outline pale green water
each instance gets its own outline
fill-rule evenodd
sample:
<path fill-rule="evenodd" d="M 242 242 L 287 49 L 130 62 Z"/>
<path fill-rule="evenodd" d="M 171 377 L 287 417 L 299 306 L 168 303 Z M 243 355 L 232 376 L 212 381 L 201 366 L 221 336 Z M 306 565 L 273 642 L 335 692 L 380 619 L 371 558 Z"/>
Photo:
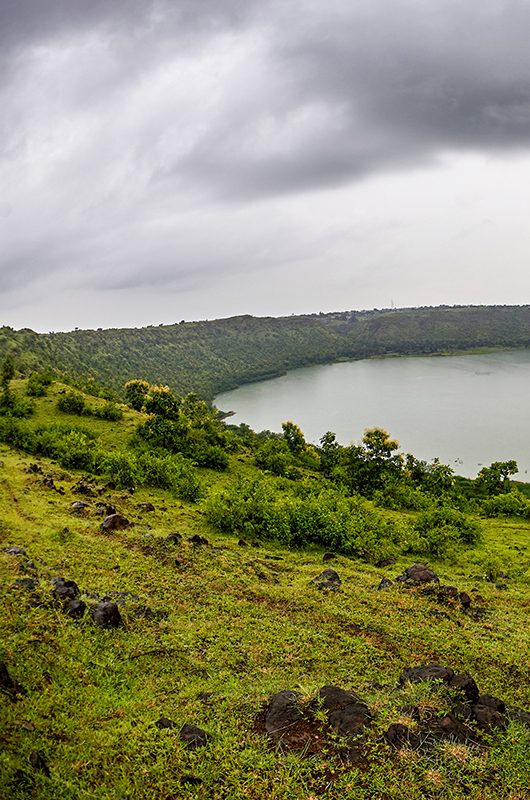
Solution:
<path fill-rule="evenodd" d="M 518 462 L 521 480 L 530 480 L 530 350 L 514 350 L 486 354 L 443 357 L 408 357 L 377 359 L 320 366 L 295 370 L 279 378 L 244 386 L 218 396 L 214 402 L 219 408 L 237 412 L 228 422 L 246 422 L 254 429 L 280 431 L 282 421 L 291 419 L 301 426 L 308 441 L 317 442 L 326 430 L 334 431 L 342 444 L 360 440 L 367 427 L 383 427 L 400 442 L 402 449 L 420 458 L 430 460 L 435 457 L 452 466 L 458 474 L 474 477 L 482 465 L 514 458 Z"/>

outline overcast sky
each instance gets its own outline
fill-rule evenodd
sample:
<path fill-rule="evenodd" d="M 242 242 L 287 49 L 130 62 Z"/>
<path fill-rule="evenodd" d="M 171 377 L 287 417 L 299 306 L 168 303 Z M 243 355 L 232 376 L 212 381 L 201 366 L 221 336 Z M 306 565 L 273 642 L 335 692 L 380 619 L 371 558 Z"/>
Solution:
<path fill-rule="evenodd" d="M 530 0 L 237 0 L 0 0 L 0 323 L 42 331 L 155 324 L 240 314 L 273 315 L 356 308 L 473 303 L 530 303 Z"/>

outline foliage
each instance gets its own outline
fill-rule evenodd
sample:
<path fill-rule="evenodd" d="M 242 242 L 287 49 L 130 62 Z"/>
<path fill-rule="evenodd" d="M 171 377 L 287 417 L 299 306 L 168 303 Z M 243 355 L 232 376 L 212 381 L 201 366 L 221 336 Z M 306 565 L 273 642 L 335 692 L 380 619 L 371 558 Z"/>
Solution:
<path fill-rule="evenodd" d="M 419 537 L 419 541 L 410 548 L 415 552 L 442 557 L 463 546 L 474 546 L 482 540 L 482 532 L 479 523 L 454 508 L 441 506 L 421 513 L 417 519 L 414 528 Z"/>
<path fill-rule="evenodd" d="M 370 505 L 360 498 L 346 498 L 336 491 L 329 489 L 307 487 L 298 493 L 289 490 L 287 484 L 278 484 L 272 479 L 263 478 L 255 480 L 243 480 L 231 489 L 212 493 L 205 502 L 204 509 L 208 521 L 221 531 L 241 534 L 260 539 L 275 539 L 289 546 L 301 546 L 313 543 L 341 552 L 373 560 L 387 557 L 395 553 L 406 534 L 406 528 L 383 517 Z"/>
<path fill-rule="evenodd" d="M 255 463 L 260 469 L 268 471 L 277 476 L 286 476 L 293 463 L 292 455 L 286 442 L 282 439 L 267 439 L 257 447 L 255 454 Z"/>
<path fill-rule="evenodd" d="M 510 491 L 510 482 L 509 477 L 518 473 L 518 466 L 516 460 L 510 460 L 503 462 L 494 462 L 488 467 L 483 467 L 478 474 L 476 481 L 476 486 L 479 491 L 488 496 L 493 496 L 508 492 Z"/>
<path fill-rule="evenodd" d="M 511 516 L 521 517 L 526 519 L 530 519 L 530 500 L 517 490 L 512 489 L 511 491 L 504 493 L 495 495 L 486 499 L 482 505 L 484 514 L 488 517 Z"/>
<path fill-rule="evenodd" d="M 306 444 L 304 436 L 299 426 L 291 421 L 282 422 L 283 436 L 288 448 L 294 456 L 300 456 L 306 448 Z"/>
<path fill-rule="evenodd" d="M 149 390 L 149 384 L 146 380 L 137 379 L 135 380 L 130 380 L 125 383 L 124 389 L 126 402 L 134 409 L 138 411 L 142 411 L 147 394 Z"/>
<path fill-rule="evenodd" d="M 35 371 L 31 372 L 26 385 L 26 394 L 31 397 L 38 397 L 45 396 L 48 388 L 51 384 L 53 380 L 53 376 L 50 370 L 43 370 L 41 371 Z"/>
<path fill-rule="evenodd" d="M 59 396 L 57 402 L 57 409 L 65 413 L 81 415 L 85 412 L 86 408 L 85 400 L 82 395 L 75 391 L 65 391 L 65 393 Z"/>
<path fill-rule="evenodd" d="M 123 412 L 115 401 L 107 400 L 102 406 L 98 406 L 91 410 L 91 413 L 94 417 L 110 421 L 120 421 L 123 417 Z"/>

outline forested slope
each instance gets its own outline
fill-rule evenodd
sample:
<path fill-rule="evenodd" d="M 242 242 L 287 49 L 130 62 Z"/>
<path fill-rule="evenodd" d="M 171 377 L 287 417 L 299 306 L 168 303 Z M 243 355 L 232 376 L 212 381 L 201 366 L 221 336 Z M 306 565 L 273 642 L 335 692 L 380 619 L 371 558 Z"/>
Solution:
<path fill-rule="evenodd" d="M 530 345 L 530 306 L 477 306 L 473 307 L 446 307 L 320 314 L 279 318 L 242 316 L 227 319 L 132 329 L 78 330 L 66 333 L 37 334 L 30 330 L 15 331 L 8 327 L 0 328 L 0 359 L 9 353 L 15 356 L 18 370 L 25 372 L 38 366 L 49 366 L 78 375 L 90 375 L 118 390 L 130 376 L 142 377 L 151 382 L 165 382 L 178 392 L 194 391 L 206 397 L 241 384 L 280 374 L 288 369 L 346 358 L 358 358 L 387 354 L 428 353 L 459 350 L 477 347 L 513 347 Z"/>

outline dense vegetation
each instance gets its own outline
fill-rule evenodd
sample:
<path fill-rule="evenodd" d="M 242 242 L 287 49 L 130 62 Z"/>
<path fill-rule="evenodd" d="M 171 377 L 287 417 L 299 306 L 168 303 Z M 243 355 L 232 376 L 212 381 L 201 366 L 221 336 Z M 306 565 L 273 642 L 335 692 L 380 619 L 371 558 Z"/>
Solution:
<path fill-rule="evenodd" d="M 79 330 L 67 333 L 37 334 L 29 330 L 15 331 L 8 327 L 0 328 L 0 360 L 9 354 L 16 357 L 18 369 L 27 374 L 31 370 L 50 367 L 85 380 L 80 387 L 91 390 L 86 380 L 96 381 L 121 392 L 124 382 L 134 375 L 155 384 L 166 383 L 179 394 L 194 392 L 208 399 L 220 392 L 244 383 L 277 375 L 292 368 L 350 358 L 361 358 L 393 353 L 406 354 L 443 352 L 482 347 L 514 347 L 530 345 L 530 306 L 479 306 L 475 307 L 447 307 L 336 313 L 275 318 L 256 318 L 248 316 L 137 329 Z"/>
<path fill-rule="evenodd" d="M 0 665 L 0 689 L 3 693 L 0 766 L 0 796 L 107 800 L 117 797 L 277 800 L 318 798 L 523 800 L 530 781 L 530 721 L 517 708 L 529 708 L 528 629 L 525 624 L 530 586 L 530 502 L 526 486 L 512 482 L 517 466 L 512 460 L 484 467 L 475 481 L 460 478 L 436 460 L 428 464 L 407 453 L 381 428 L 367 430 L 361 442 L 343 448 L 329 431 L 317 446 L 308 444 L 296 423 L 287 420 L 280 435 L 227 424 L 212 407 L 192 393 L 177 395 L 165 386 L 133 378 L 120 390 L 128 405 L 83 392 L 42 373 L 17 380 L 18 366 L 7 358 L 0 374 L 0 569 L 3 574 Z M 466 714 L 475 713 L 451 686 L 410 682 L 400 677 L 406 667 L 436 662 L 474 676 L 483 691 L 511 707 L 484 726 L 478 717 L 463 724 L 452 715 L 458 701 Z M 317 688 L 331 684 L 355 689 L 370 708 L 370 725 L 352 740 L 329 725 Z M 264 725 L 264 709 L 273 694 L 295 688 L 305 709 L 302 740 L 275 738 Z M 436 570 L 441 583 L 416 584 L 407 577 L 407 568 L 420 559 Z M 98 608 L 118 602 L 119 625 L 98 625 Z M 182 738 L 185 724 L 200 726 L 208 735 L 196 749 Z M 326 560 L 339 572 L 316 580 Z M 452 733 L 441 732 L 449 719 Z"/>

